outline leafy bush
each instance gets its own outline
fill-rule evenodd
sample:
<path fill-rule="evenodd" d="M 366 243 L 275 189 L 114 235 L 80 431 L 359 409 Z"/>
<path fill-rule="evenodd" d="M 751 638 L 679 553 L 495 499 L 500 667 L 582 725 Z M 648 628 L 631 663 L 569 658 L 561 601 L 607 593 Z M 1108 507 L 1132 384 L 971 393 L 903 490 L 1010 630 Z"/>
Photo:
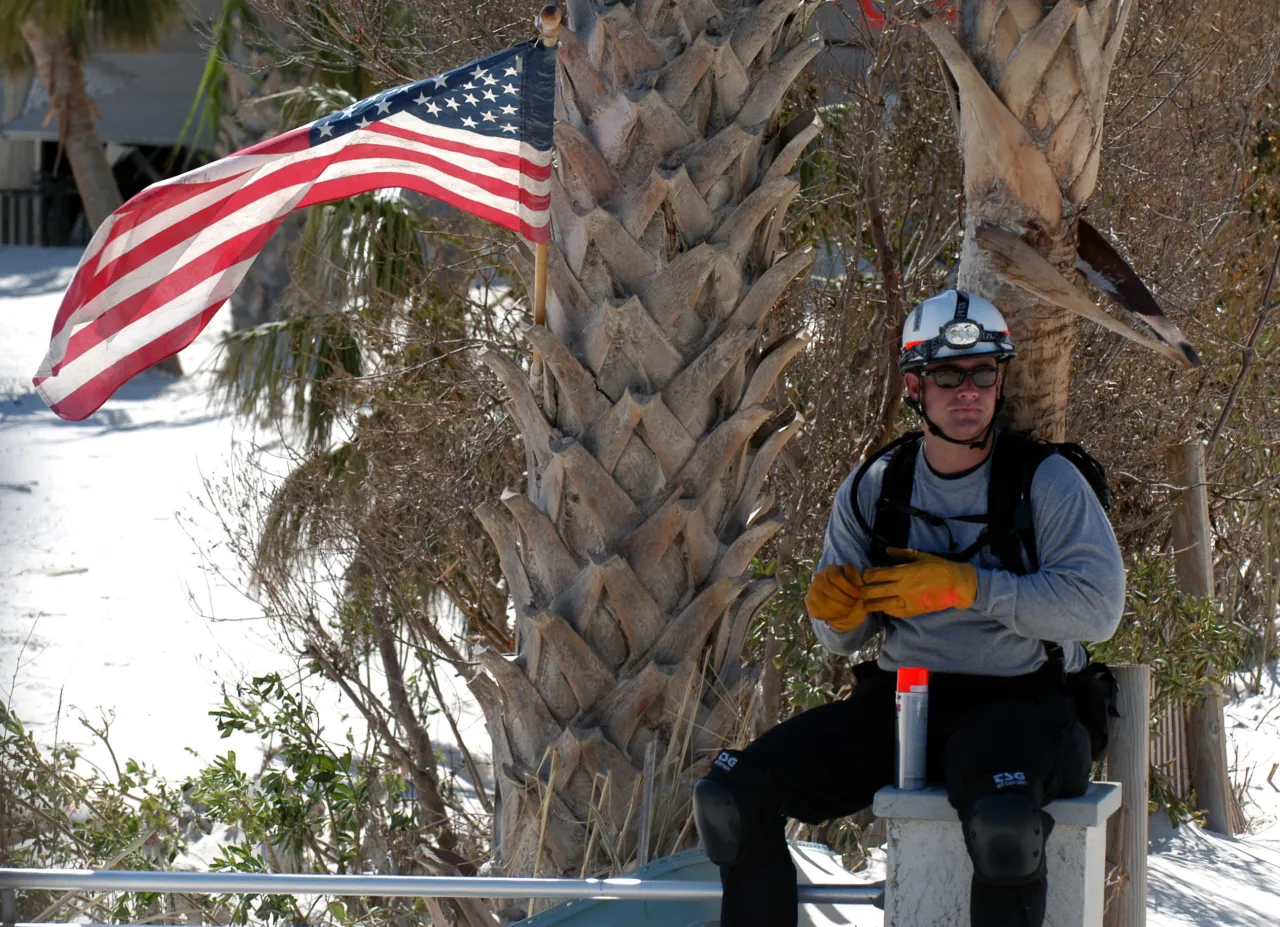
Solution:
<path fill-rule="evenodd" d="M 87 764 L 76 747 L 63 743 L 44 751 L 6 703 L 0 700 L 0 867 L 163 869 L 177 856 L 183 844 L 180 793 L 157 778 L 154 771 L 131 759 L 119 765 L 110 749 L 108 720 L 99 729 L 81 720 L 107 748 L 115 766 L 109 773 Z M 60 911 L 59 921 L 82 915 L 98 922 L 138 922 L 155 912 L 159 896 L 148 893 L 124 893 L 83 897 L 72 893 L 32 891 L 20 895 L 19 916 L 20 921 L 45 921 Z"/>
<path fill-rule="evenodd" d="M 1137 560 L 1128 572 L 1128 600 L 1118 630 L 1111 640 L 1092 646 L 1094 658 L 1109 663 L 1144 663 L 1151 667 L 1153 712 L 1174 701 L 1190 704 L 1201 703 L 1212 687 L 1223 683 L 1228 675 L 1242 667 L 1252 649 L 1254 632 L 1235 616 L 1226 614 L 1220 601 L 1188 595 L 1177 588 L 1171 558 L 1145 558 Z"/>
<path fill-rule="evenodd" d="M 210 869 L 235 872 L 421 873 L 419 811 L 412 789 L 386 758 L 384 743 L 374 734 L 359 740 L 348 732 L 340 745 L 326 742 L 316 708 L 277 674 L 253 678 L 212 713 L 225 737 L 238 731 L 260 736 L 267 751 L 261 771 L 251 775 L 239 768 L 234 750 L 217 757 L 177 789 L 132 759 L 108 772 L 90 766 L 74 746 L 41 747 L 9 707 L 0 701 L 0 867 L 164 870 L 206 837 L 217 846 Z M 239 924 L 384 924 L 394 920 L 424 922 L 428 913 L 421 899 L 299 898 L 287 895 L 167 896 L 155 893 L 81 894 L 31 891 L 20 894 L 19 921 L 88 918 L 96 923 L 171 920 L 185 909 L 208 922 Z M 108 725 L 90 729 L 110 753 Z"/>

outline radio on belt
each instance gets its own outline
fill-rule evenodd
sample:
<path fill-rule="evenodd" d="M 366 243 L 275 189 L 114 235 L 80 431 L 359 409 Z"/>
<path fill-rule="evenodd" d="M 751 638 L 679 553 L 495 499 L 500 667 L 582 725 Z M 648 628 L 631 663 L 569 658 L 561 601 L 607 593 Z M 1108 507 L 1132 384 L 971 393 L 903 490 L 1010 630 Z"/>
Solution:
<path fill-rule="evenodd" d="M 904 667 L 897 670 L 896 712 L 897 722 L 897 788 L 905 790 L 919 790 L 925 787 L 926 752 L 928 720 L 928 669 L 921 667 Z"/>

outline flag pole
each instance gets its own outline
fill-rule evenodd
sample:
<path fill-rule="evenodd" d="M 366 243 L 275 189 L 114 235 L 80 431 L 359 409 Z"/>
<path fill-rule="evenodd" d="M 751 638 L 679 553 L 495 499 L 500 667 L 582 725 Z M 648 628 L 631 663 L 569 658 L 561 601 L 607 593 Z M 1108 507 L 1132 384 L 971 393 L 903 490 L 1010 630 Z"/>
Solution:
<path fill-rule="evenodd" d="M 535 250 L 535 285 L 533 322 L 537 325 L 545 324 L 547 273 L 547 243 L 537 243 Z M 556 47 L 558 40 L 558 33 L 564 15 L 556 3 L 544 5 L 539 14 L 538 23 L 543 43 L 546 47 Z"/>

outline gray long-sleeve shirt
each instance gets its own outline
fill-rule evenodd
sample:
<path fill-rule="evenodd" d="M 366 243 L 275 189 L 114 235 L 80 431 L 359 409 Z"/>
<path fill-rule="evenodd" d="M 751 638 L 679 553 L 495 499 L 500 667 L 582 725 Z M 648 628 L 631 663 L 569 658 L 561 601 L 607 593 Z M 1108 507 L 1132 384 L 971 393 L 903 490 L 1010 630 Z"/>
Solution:
<path fill-rule="evenodd" d="M 1061 643 L 1069 672 L 1082 668 L 1087 656 L 1079 642 L 1107 640 L 1115 631 L 1123 608 L 1125 588 L 1123 560 L 1106 514 L 1084 477 L 1070 461 L 1053 454 L 1039 465 L 1030 488 L 1039 564 L 1037 572 L 1021 575 L 1002 570 L 999 560 L 985 547 L 971 559 L 978 576 L 978 594 L 972 608 L 943 610 L 904 620 L 874 613 L 862 627 L 847 633 L 835 631 L 825 622 L 812 620 L 817 637 L 826 648 L 838 653 L 853 654 L 881 630 L 886 634 L 878 664 L 887 671 L 903 666 L 925 666 L 933 671 L 1008 676 L 1032 672 L 1046 660 L 1043 640 Z M 954 477 L 935 473 L 925 459 L 922 444 L 916 463 L 911 505 L 944 518 L 986 513 L 990 459 L 976 469 Z M 818 571 L 832 563 L 851 564 L 863 571 L 869 564 L 870 541 L 854 517 L 850 499 L 854 474 L 850 474 L 836 493 Z M 947 529 L 912 518 L 908 545 L 917 550 L 936 553 L 948 551 Z M 859 487 L 859 509 L 871 524 L 888 456 L 872 464 Z M 982 525 L 952 520 L 948 524 L 957 550 L 971 545 Z"/>

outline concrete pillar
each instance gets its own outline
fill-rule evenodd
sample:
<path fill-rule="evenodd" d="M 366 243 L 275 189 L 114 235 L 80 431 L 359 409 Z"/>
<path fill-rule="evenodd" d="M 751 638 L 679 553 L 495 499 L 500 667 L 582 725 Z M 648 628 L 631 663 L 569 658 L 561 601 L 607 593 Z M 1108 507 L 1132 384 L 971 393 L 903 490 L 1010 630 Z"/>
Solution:
<path fill-rule="evenodd" d="M 941 788 L 910 792 L 884 788 L 874 797 L 873 812 L 885 821 L 888 838 L 885 907 L 885 927 L 969 927 L 970 884 L 973 872 L 958 817 Z M 1045 927 L 1097 927 L 1102 924 L 1106 875 L 1106 821 L 1121 805 L 1120 787 L 1114 783 L 1092 783 L 1086 796 L 1052 802 L 1045 809 L 1056 821 L 1046 849 L 1048 865 L 1048 897 Z"/>

